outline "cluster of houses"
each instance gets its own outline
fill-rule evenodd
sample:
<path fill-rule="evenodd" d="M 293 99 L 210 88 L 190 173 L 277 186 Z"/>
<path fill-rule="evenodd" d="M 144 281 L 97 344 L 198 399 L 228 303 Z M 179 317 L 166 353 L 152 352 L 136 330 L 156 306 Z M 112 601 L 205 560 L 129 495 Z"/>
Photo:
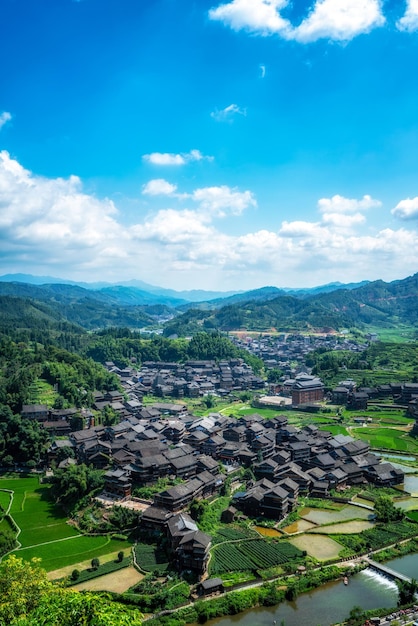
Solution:
<path fill-rule="evenodd" d="M 95 394 L 94 410 L 101 411 L 109 405 L 119 417 L 114 425 L 95 424 L 93 414 L 86 410 L 82 416 L 87 427 L 73 430 L 77 409 L 51 410 L 41 405 L 23 406 L 22 416 L 39 422 L 56 436 L 48 452 L 48 463 L 61 467 L 74 463 L 84 463 L 104 470 L 105 481 L 104 494 L 117 501 L 131 498 L 133 486 L 153 486 L 159 478 L 169 478 L 172 485 L 156 494 L 151 504 L 143 512 L 140 523 L 143 533 L 164 535 L 172 558 L 181 570 L 190 569 L 201 575 L 206 568 L 211 538 L 200 530 L 185 511 L 194 500 L 212 497 L 220 492 L 227 476 L 242 467 L 250 468 L 251 479 L 241 482 L 230 507 L 223 514 L 224 521 L 233 521 L 238 514 L 282 520 L 296 507 L 300 494 L 326 498 L 333 489 L 343 492 L 350 485 L 370 483 L 380 486 L 390 486 L 402 483 L 405 477 L 402 471 L 371 453 L 366 442 L 320 430 L 314 425 L 297 428 L 289 424 L 285 414 L 267 420 L 255 413 L 237 419 L 216 413 L 200 418 L 190 414 L 181 397 L 211 393 L 226 394 L 239 389 L 261 389 L 264 384 L 245 363 L 237 359 L 217 366 L 213 361 L 191 361 L 185 365 L 170 363 L 148 363 L 140 369 L 130 368 L 118 371 L 111 362 L 106 366 L 118 375 L 124 390 Z M 332 402 L 358 408 L 363 393 L 368 400 L 389 398 L 408 408 L 418 421 L 418 383 L 382 385 L 376 389 L 356 388 L 354 381 L 342 381 L 332 393 Z M 294 407 L 320 402 L 324 397 L 324 385 L 319 378 L 303 372 L 282 382 L 281 394 L 289 397 Z M 146 393 L 179 398 L 176 403 L 162 402 L 144 408 L 141 397 Z"/>
<path fill-rule="evenodd" d="M 168 537 L 173 553 L 181 567 L 199 572 L 204 571 L 210 540 L 194 526 L 184 513 L 193 500 L 207 498 L 219 493 L 227 474 L 242 466 L 251 468 L 255 478 L 246 482 L 234 496 L 233 506 L 224 514 L 231 519 L 237 514 L 281 520 L 296 507 L 300 493 L 316 497 L 327 497 L 331 489 L 342 490 L 347 486 L 369 482 L 383 487 L 402 483 L 405 477 L 402 471 L 371 453 L 367 443 L 348 436 L 334 435 L 311 424 L 300 429 L 288 424 L 287 415 L 280 415 L 268 420 L 255 413 L 236 420 L 216 413 L 200 418 L 189 415 L 183 405 L 159 404 L 112 426 L 98 426 L 70 433 L 67 439 L 55 439 L 49 450 L 50 464 L 57 458 L 61 448 L 72 448 L 75 458 L 62 460 L 62 466 L 70 462 L 83 462 L 105 470 L 105 494 L 116 499 L 130 498 L 133 485 L 153 485 L 160 477 L 169 477 L 174 484 L 155 495 L 153 503 L 143 512 L 141 527 L 151 533 L 157 529 Z M 180 533 L 174 536 L 173 527 Z"/>
<path fill-rule="evenodd" d="M 407 409 L 409 414 L 413 417 L 418 417 L 418 383 L 410 382 L 405 382 L 381 384 L 376 387 L 357 387 L 355 380 L 349 379 L 340 382 L 332 391 L 331 396 L 331 400 L 334 404 L 347 406 L 349 408 L 357 410 L 363 410 L 367 409 L 370 402 L 383 403 L 390 400 L 391 406 L 398 406 Z"/>
<path fill-rule="evenodd" d="M 320 348 L 339 351 L 341 350 L 361 353 L 369 346 L 365 343 L 361 343 L 333 334 L 309 335 L 281 333 L 277 335 L 263 334 L 256 338 L 249 336 L 244 337 L 240 334 L 239 336 L 230 335 L 230 339 L 239 347 L 247 350 L 256 356 L 262 359 L 266 367 L 280 369 L 288 377 L 292 377 L 295 373 L 295 363 L 297 372 L 302 368 L 309 353 Z"/>
<path fill-rule="evenodd" d="M 263 390 L 266 386 L 264 379 L 254 374 L 253 369 L 240 358 L 217 362 L 210 360 L 190 360 L 183 364 L 172 362 L 144 362 L 139 369 L 132 366 L 120 369 L 112 362 L 106 362 L 105 367 L 111 372 L 117 375 L 126 394 L 139 400 L 146 394 L 152 394 L 159 397 L 190 398 L 196 398 L 213 393 L 222 396 L 226 396 L 232 392 L 248 390 Z"/>

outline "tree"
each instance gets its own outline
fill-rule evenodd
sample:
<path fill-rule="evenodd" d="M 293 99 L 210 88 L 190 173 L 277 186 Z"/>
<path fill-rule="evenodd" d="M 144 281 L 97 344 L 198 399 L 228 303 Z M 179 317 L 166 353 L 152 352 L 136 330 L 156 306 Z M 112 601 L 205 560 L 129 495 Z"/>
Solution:
<path fill-rule="evenodd" d="M 288 585 L 288 586 L 285 592 L 285 596 L 286 600 L 291 602 L 295 600 L 298 594 L 297 584 L 293 582 Z"/>
<path fill-rule="evenodd" d="M 137 610 L 119 604 L 111 600 L 107 596 L 91 593 L 81 593 L 69 590 L 49 581 L 45 570 L 40 567 L 38 559 L 34 559 L 30 562 L 26 562 L 12 554 L 0 564 L 0 587 L 1 591 L 0 608 L 0 626 L 75 626 L 142 626 L 142 616 Z"/>
<path fill-rule="evenodd" d="M 219 492 L 221 496 L 230 496 L 231 494 L 231 489 L 232 477 L 228 476 L 224 481 L 220 488 Z"/>
<path fill-rule="evenodd" d="M 386 495 L 380 495 L 376 500 L 374 506 L 375 513 L 378 521 L 385 523 L 402 519 L 404 517 L 404 513 L 402 510 L 395 507 L 392 500 L 390 496 Z"/>
<path fill-rule="evenodd" d="M 108 426 L 116 424 L 120 421 L 118 413 L 109 405 L 105 405 L 101 411 L 101 420 L 103 425 Z"/>
<path fill-rule="evenodd" d="M 199 500 L 195 499 L 191 502 L 189 510 L 191 518 L 198 522 L 201 520 L 205 512 L 208 507 L 208 500 Z"/>
<path fill-rule="evenodd" d="M 99 558 L 96 557 L 91 560 L 91 565 L 92 569 L 96 570 L 98 569 L 100 565 L 100 561 Z"/>
<path fill-rule="evenodd" d="M 241 476 L 243 481 L 247 482 L 248 481 L 255 481 L 256 479 L 255 475 L 252 468 L 251 467 L 247 467 L 242 471 L 242 475 Z"/>
<path fill-rule="evenodd" d="M 0 587 L 1 591 L 0 614 L 0 626 L 7 626 L 12 623 L 14 619 L 21 615 L 25 615 L 34 609 L 38 604 L 43 595 L 47 594 L 52 588 L 52 584 L 48 581 L 46 572 L 41 568 L 39 559 L 33 559 L 30 563 L 26 562 L 12 554 L 0 564 Z"/>
<path fill-rule="evenodd" d="M 213 408 L 216 404 L 216 399 L 214 395 L 210 394 L 208 394 L 202 398 L 202 404 L 204 404 L 208 409 Z"/>
<path fill-rule="evenodd" d="M 277 368 L 273 368 L 267 371 L 267 381 L 270 383 L 275 383 L 280 382 L 280 381 L 283 376 L 283 371 Z"/>
<path fill-rule="evenodd" d="M 59 395 L 55 398 L 53 406 L 54 409 L 63 409 L 65 405 L 65 398 L 62 397 L 64 396 Z"/>
<path fill-rule="evenodd" d="M 104 482 L 102 472 L 88 467 L 84 464 L 78 465 L 71 465 L 63 469 L 56 470 L 52 479 L 52 493 L 58 503 L 62 504 L 67 510 L 71 510 L 81 499 L 103 486 Z"/>
<path fill-rule="evenodd" d="M 412 579 L 411 581 L 397 581 L 398 587 L 398 606 L 401 606 L 409 604 L 413 602 L 415 598 L 415 594 L 418 588 L 418 584 L 416 580 Z"/>
<path fill-rule="evenodd" d="M 360 606 L 356 605 L 350 610 L 348 624 L 362 624 L 364 620 L 363 619 L 364 612 L 362 608 Z"/>
<path fill-rule="evenodd" d="M 7 626 L 58 626 L 105 626 L 142 626 L 142 615 L 136 610 L 113 601 L 102 594 L 78 592 L 56 586 L 51 592 L 42 597 L 37 607 L 25 618 L 8 622 Z M 6 623 L 0 622 L 0 626 L 6 626 Z"/>
<path fill-rule="evenodd" d="M 118 507 L 113 507 L 112 513 L 108 521 L 120 531 L 132 528 L 138 524 L 138 520 L 139 516 L 138 512 L 121 506 L 116 506 Z"/>
<path fill-rule="evenodd" d="M 41 428 L 36 420 L 22 419 L 20 415 L 14 415 L 8 406 L 0 405 L 0 463 L 4 465 L 11 465 L 14 463 L 26 463 L 29 461 L 39 462 L 47 446 L 48 438 L 47 432 Z"/>
<path fill-rule="evenodd" d="M 67 459 L 68 458 L 75 458 L 75 454 L 73 448 L 69 446 L 62 446 L 64 447 L 58 449 L 56 456 L 56 464 L 59 465 L 62 461 Z"/>
<path fill-rule="evenodd" d="M 124 553 L 123 551 L 119 551 L 117 557 L 118 562 L 122 562 L 124 558 Z"/>

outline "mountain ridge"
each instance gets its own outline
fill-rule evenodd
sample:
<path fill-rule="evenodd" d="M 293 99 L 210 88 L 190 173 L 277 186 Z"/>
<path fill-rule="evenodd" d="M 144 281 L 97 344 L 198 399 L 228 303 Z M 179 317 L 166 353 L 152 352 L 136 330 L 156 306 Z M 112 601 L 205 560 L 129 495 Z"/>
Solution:
<path fill-rule="evenodd" d="M 93 290 L 70 284 L 48 284 L 38 285 L 16 282 L 0 282 L 0 298 L 13 297 L 42 303 L 44 314 L 49 306 L 51 319 L 61 319 L 89 330 L 114 326 L 125 326 L 137 329 L 164 326 L 164 335 L 188 336 L 201 329 L 226 331 L 244 329 L 260 331 L 274 328 L 282 330 L 292 328 L 301 330 L 318 329 L 336 329 L 384 325 L 393 327 L 399 324 L 418 325 L 418 274 L 386 284 L 383 280 L 370 282 L 354 288 L 346 287 L 309 295 L 305 293 L 298 297 L 275 287 L 266 287 L 215 300 L 192 304 L 180 299 L 170 298 L 122 286 Z"/>

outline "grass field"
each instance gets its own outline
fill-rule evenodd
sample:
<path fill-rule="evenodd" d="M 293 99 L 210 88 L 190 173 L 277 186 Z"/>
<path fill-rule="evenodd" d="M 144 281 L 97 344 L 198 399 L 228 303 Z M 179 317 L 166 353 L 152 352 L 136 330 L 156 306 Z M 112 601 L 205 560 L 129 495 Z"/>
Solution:
<path fill-rule="evenodd" d="M 341 434 L 343 435 L 347 435 L 349 434 L 346 427 L 338 424 L 336 425 L 325 425 L 320 427 L 319 430 L 322 430 L 331 432 L 333 436 Z"/>
<path fill-rule="evenodd" d="M 409 426 L 413 424 L 414 420 L 410 418 L 403 415 L 395 414 L 389 415 L 385 412 L 381 412 L 383 413 L 378 414 L 377 421 L 381 424 L 389 424 L 405 426 Z"/>
<path fill-rule="evenodd" d="M 26 547 L 46 542 L 59 540 L 78 535 L 78 531 L 67 524 L 67 519 L 63 511 L 48 499 L 49 486 L 39 484 L 38 476 L 28 478 L 6 479 L 0 479 L 0 489 L 9 489 L 14 491 L 10 513 L 21 531 L 18 539 L 22 547 Z"/>
<path fill-rule="evenodd" d="M 55 541 L 18 550 L 16 554 L 26 560 L 30 560 L 35 557 L 41 558 L 42 562 L 42 567 L 48 571 L 59 569 L 85 560 L 90 560 L 96 557 L 100 558 L 108 553 L 120 550 L 126 550 L 129 545 L 126 541 L 121 541 L 113 540 L 106 536 L 95 537 L 78 535 L 67 539 Z"/>
<path fill-rule="evenodd" d="M 11 532 L 9 531 L 14 532 L 14 530 L 8 518 L 2 518 L 0 522 L 0 531 Z"/>
<path fill-rule="evenodd" d="M 10 494 L 7 492 L 0 491 L 0 505 L 4 511 L 7 511 L 11 498 L 11 494 Z"/>
<path fill-rule="evenodd" d="M 77 529 L 67 523 L 67 518 L 64 512 L 51 501 L 48 496 L 49 486 L 40 484 L 37 476 L 20 478 L 8 478 L 0 479 L 0 489 L 8 489 L 13 490 L 13 500 L 10 513 L 14 520 L 21 530 L 18 540 L 22 546 L 15 553 L 27 561 L 37 556 L 42 559 L 42 566 L 48 571 L 72 565 L 81 561 L 87 560 L 130 548 L 130 544 L 125 541 L 113 540 L 106 536 L 96 537 L 82 536 Z"/>
<path fill-rule="evenodd" d="M 417 332 L 416 328 L 412 326 L 400 325 L 395 328 L 384 328 L 368 326 L 368 332 L 375 332 L 379 337 L 379 341 L 387 341 L 391 342 L 400 343 L 409 342 L 415 339 L 416 341 Z"/>
<path fill-rule="evenodd" d="M 418 453 L 418 440 L 408 435 L 405 431 L 394 428 L 385 428 L 361 427 L 352 429 L 353 436 L 360 438 L 369 442 L 372 448 L 379 448 L 403 452 Z"/>

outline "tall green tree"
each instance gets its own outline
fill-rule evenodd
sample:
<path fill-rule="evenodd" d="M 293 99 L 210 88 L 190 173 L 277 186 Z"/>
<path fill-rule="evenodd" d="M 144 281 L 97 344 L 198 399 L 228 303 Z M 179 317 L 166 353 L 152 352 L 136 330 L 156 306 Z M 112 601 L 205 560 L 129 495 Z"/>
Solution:
<path fill-rule="evenodd" d="M 100 470 L 95 470 L 83 464 L 78 465 L 70 465 L 64 469 L 56 470 L 52 479 L 52 493 L 55 498 L 57 503 L 61 504 L 66 510 L 72 510 L 79 501 L 102 487 L 104 483 L 103 474 Z"/>

